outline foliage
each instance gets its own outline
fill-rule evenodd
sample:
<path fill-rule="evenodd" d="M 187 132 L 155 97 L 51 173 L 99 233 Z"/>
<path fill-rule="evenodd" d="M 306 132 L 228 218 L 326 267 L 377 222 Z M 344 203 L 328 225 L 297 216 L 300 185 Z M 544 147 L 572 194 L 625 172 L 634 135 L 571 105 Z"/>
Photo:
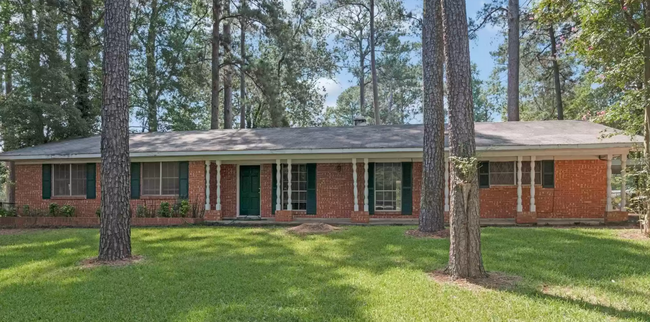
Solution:
<path fill-rule="evenodd" d="M 48 207 L 48 213 L 50 217 L 58 217 L 60 214 L 60 209 L 58 204 L 56 203 L 50 203 Z"/>
<path fill-rule="evenodd" d="M 143 218 L 147 217 L 147 209 L 146 205 L 138 205 L 136 209 L 136 217 L 139 218 Z"/>
<path fill-rule="evenodd" d="M 0 217 L 16 217 L 18 216 L 17 209 L 14 207 L 7 207 L 9 208 L 4 207 L 0 207 Z"/>
<path fill-rule="evenodd" d="M 60 208 L 60 215 L 64 217 L 74 217 L 75 215 L 76 209 L 74 206 L 70 205 L 65 205 Z"/>
<path fill-rule="evenodd" d="M 161 202 L 160 207 L 157 212 L 158 217 L 161 217 L 168 218 L 172 217 L 172 210 L 170 207 L 170 206 L 169 202 Z"/>

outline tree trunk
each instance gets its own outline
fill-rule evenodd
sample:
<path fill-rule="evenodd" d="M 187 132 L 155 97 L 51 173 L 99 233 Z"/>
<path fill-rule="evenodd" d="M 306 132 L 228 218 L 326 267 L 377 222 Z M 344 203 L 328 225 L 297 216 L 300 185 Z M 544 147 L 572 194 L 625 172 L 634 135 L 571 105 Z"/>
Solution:
<path fill-rule="evenodd" d="M 648 85 L 650 81 L 650 39 L 644 39 L 644 89 L 645 97 L 644 120 L 644 156 L 646 160 L 650 158 L 650 88 Z M 644 0 L 643 4 L 644 10 L 644 18 L 646 27 L 650 26 L 650 0 Z M 650 236 L 650 207 L 646 207 L 646 213 L 644 223 L 644 233 Z M 647 160 L 645 164 L 648 164 Z"/>
<path fill-rule="evenodd" d="M 122 260 L 131 256 L 129 195 L 130 191 L 129 126 L 129 31 L 130 9 L 129 0 L 105 0 L 103 87 L 101 149 L 101 219 L 99 253 L 98 259 L 108 261 Z"/>
<path fill-rule="evenodd" d="M 557 52 L 555 36 L 555 32 L 553 26 L 549 27 L 550 44 L 551 42 L 552 65 L 554 77 L 555 95 L 556 102 L 557 116 L 558 120 L 564 120 L 563 112 L 562 91 L 561 87 L 560 78 L 559 65 L 557 59 Z"/>
<path fill-rule="evenodd" d="M 12 45 L 5 43 L 3 47 L 4 51 L 3 55 L 4 71 L 4 78 L 5 94 L 8 95 L 12 92 L 13 88 L 13 80 L 12 76 L 13 72 L 11 64 L 12 56 Z M 10 22 L 10 17 L 7 17 L 4 22 L 8 29 L 9 28 Z M 11 39 L 11 31 L 9 31 L 8 35 Z"/>
<path fill-rule="evenodd" d="M 224 129 L 231 129 L 232 127 L 232 65 L 229 65 L 232 63 L 231 40 L 231 24 L 227 19 L 224 23 L 223 31 L 224 37 L 223 41 L 224 53 L 224 61 L 228 64 L 224 66 L 224 104 L 223 108 L 224 116 Z M 230 9 L 230 2 L 226 1 L 224 5 L 224 15 L 229 17 Z"/>
<path fill-rule="evenodd" d="M 92 48 L 91 39 L 91 35 L 93 27 L 92 17 L 93 9 L 93 0 L 81 0 L 78 16 L 78 32 L 75 41 L 75 71 L 76 99 L 75 106 L 80 112 L 88 127 L 86 134 L 90 134 L 95 124 L 96 120 L 92 112 L 92 108 L 89 97 L 90 69 L 90 59 Z"/>
<path fill-rule="evenodd" d="M 219 25 L 221 17 L 221 0 L 213 0 L 213 19 L 212 34 L 211 75 L 211 129 L 219 129 L 219 123 L 219 70 L 220 58 L 219 54 L 220 44 Z"/>
<path fill-rule="evenodd" d="M 365 80 L 365 57 L 363 49 L 363 43 L 361 40 L 359 44 L 360 64 L 359 78 L 360 100 L 360 106 L 359 111 L 361 116 L 365 117 Z"/>
<path fill-rule="evenodd" d="M 13 90 L 12 77 L 12 70 L 10 61 L 12 57 L 11 45 L 4 44 L 3 48 L 4 50 L 3 54 L 4 70 L 4 79 L 5 95 L 9 96 Z M 8 169 L 8 178 L 6 186 L 6 190 L 7 202 L 12 206 L 16 207 L 15 202 L 15 161 L 8 161 L 6 165 Z M 9 26 L 9 17 L 5 22 L 5 26 Z"/>
<path fill-rule="evenodd" d="M 451 194 L 450 231 L 450 249 L 448 271 L 453 278 L 484 277 L 485 273 L 482 261 L 480 241 L 479 208 L 479 197 L 475 147 L 475 137 L 473 117 L 473 106 L 471 84 L 471 74 L 467 20 L 465 0 L 443 0 L 443 27 L 445 60 L 449 110 L 449 137 L 451 172 Z"/>
<path fill-rule="evenodd" d="M 507 103 L 508 121 L 519 121 L 519 67 L 520 63 L 519 50 L 520 43 L 519 34 L 519 0 L 509 0 L 508 13 L 508 72 Z"/>
<path fill-rule="evenodd" d="M 246 27 L 247 25 L 245 17 L 243 15 L 240 19 L 240 57 L 241 61 L 240 70 L 240 128 L 246 128 L 246 94 L 245 77 L 246 55 L 246 50 L 245 46 L 246 42 Z M 244 11 L 247 9 L 245 0 L 241 0 L 241 7 Z"/>
<path fill-rule="evenodd" d="M 158 0 L 152 0 L 150 7 L 151 9 L 151 15 L 149 19 L 149 24 L 145 47 L 146 69 L 147 78 L 146 83 L 147 114 L 148 132 L 158 132 L 157 96 L 156 75 L 156 40 L 157 36 L 158 4 Z"/>
<path fill-rule="evenodd" d="M 374 0 L 370 0 L 370 43 L 371 65 L 372 80 L 373 100 L 374 113 L 375 121 L 375 125 L 380 125 L 381 123 L 380 111 L 378 94 L 378 90 L 375 55 L 375 38 L 374 21 L 375 17 L 374 12 Z"/>
<path fill-rule="evenodd" d="M 444 92 L 443 83 L 444 61 L 442 26 L 442 10 L 440 0 L 426 0 L 424 5 L 423 28 L 422 38 L 423 43 L 422 54 L 424 90 L 423 114 L 424 128 L 424 145 L 422 195 L 420 209 L 419 230 L 425 232 L 436 232 L 444 229 L 444 149 L 444 107 L 443 102 Z"/>

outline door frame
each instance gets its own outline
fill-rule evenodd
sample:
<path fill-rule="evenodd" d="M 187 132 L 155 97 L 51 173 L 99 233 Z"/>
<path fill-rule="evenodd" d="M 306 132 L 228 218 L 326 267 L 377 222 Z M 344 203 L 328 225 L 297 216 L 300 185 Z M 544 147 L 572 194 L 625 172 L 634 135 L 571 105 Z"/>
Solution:
<path fill-rule="evenodd" d="M 261 206 L 262 202 L 261 195 L 261 178 L 261 165 L 259 164 L 244 164 L 244 166 L 256 166 L 259 168 L 260 188 L 259 195 L 260 193 L 260 203 L 259 207 L 260 207 L 259 211 L 260 215 L 256 216 L 242 216 L 240 213 L 240 168 L 243 164 L 237 164 L 236 169 L 236 191 L 237 189 L 236 198 L 236 216 L 239 217 L 261 217 Z"/>

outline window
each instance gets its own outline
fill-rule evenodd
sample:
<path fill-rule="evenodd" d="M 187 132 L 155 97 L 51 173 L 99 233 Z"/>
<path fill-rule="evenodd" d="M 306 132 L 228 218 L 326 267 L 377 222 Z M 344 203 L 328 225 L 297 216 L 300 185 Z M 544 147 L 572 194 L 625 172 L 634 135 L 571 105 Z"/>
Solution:
<path fill-rule="evenodd" d="M 86 196 L 86 164 L 54 164 L 52 176 L 53 194 L 55 196 Z"/>
<path fill-rule="evenodd" d="M 150 162 L 148 163 L 142 163 L 142 195 L 179 195 L 179 162 Z"/>
<path fill-rule="evenodd" d="M 307 173 L 306 164 L 292 164 L 291 171 L 291 187 L 292 192 L 291 194 L 292 210 L 306 210 L 307 201 Z M 282 209 L 288 209 L 288 164 L 282 164 L 282 180 L 281 184 L 282 188 Z"/>
<path fill-rule="evenodd" d="M 516 185 L 515 162 L 489 162 L 490 180 L 490 185 Z"/>
<path fill-rule="evenodd" d="M 380 211 L 401 211 L 402 176 L 402 167 L 401 163 L 375 163 L 375 210 Z"/>
<path fill-rule="evenodd" d="M 522 185 L 530 185 L 531 182 L 530 177 L 530 162 L 522 161 Z M 535 182 L 536 184 L 540 184 L 542 179 L 542 165 L 541 161 L 536 161 L 535 164 Z"/>

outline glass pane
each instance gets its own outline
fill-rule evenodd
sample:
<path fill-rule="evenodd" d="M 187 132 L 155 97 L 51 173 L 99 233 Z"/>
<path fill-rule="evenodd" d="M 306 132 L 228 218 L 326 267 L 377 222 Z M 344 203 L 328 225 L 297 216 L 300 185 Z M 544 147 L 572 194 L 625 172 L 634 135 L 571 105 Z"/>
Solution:
<path fill-rule="evenodd" d="M 86 195 L 86 164 L 72 164 L 71 167 L 72 180 L 71 181 L 71 194 L 78 196 Z"/>
<path fill-rule="evenodd" d="M 151 162 L 149 163 L 142 163 L 142 194 L 147 195 L 156 195 L 160 194 L 160 162 Z"/>
<path fill-rule="evenodd" d="M 53 164 L 53 195 L 58 196 L 66 196 L 70 195 L 70 164 Z"/>
<path fill-rule="evenodd" d="M 179 192 L 179 162 L 163 162 L 162 165 L 162 195 L 177 195 Z"/>

